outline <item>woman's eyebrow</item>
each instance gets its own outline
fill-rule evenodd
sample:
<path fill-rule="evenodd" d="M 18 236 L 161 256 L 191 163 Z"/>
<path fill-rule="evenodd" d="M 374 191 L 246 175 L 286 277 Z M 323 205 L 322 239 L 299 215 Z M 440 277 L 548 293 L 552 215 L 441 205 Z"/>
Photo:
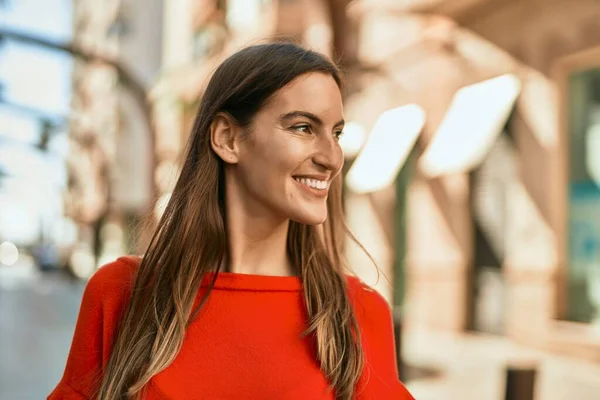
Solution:
<path fill-rule="evenodd" d="M 319 126 L 323 126 L 324 124 L 322 120 L 316 115 L 309 112 L 303 111 L 292 111 L 287 113 L 280 116 L 279 121 L 283 123 L 287 122 L 291 119 L 298 117 L 304 117 L 311 120 L 314 123 Z M 345 122 L 343 119 L 339 121 L 334 125 L 336 127 L 345 124 Z"/>

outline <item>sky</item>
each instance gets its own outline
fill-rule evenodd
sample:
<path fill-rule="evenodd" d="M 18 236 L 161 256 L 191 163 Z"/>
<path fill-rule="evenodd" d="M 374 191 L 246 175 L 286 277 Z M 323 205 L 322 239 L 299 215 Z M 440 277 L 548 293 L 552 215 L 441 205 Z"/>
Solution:
<path fill-rule="evenodd" d="M 10 240 L 19 244 L 26 244 L 37 237 L 41 221 L 50 224 L 62 214 L 61 190 L 66 186 L 66 173 L 63 162 L 67 151 L 66 131 L 56 135 L 49 154 L 44 154 L 32 147 L 38 140 L 40 132 L 39 116 L 59 121 L 68 115 L 71 95 L 71 58 L 66 54 L 6 40 L 0 47 L 0 83 L 3 89 L 0 105 L 0 169 L 10 176 L 0 182 L 0 241 Z M 0 8 L 0 27 L 62 42 L 71 40 L 72 30 L 71 0 L 4 0 Z"/>

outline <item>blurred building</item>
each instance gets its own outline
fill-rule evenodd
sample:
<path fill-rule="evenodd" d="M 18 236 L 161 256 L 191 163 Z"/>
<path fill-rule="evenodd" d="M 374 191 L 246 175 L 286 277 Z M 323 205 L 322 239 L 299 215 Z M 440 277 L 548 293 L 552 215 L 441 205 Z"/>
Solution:
<path fill-rule="evenodd" d="M 507 336 L 534 346 L 562 350 L 583 357 L 600 359 L 600 342 L 591 322 L 598 319 L 600 207 L 598 183 L 600 148 L 595 135 L 599 130 L 600 10 L 595 0 L 512 1 L 458 0 L 369 1 L 283 0 L 260 1 L 172 0 L 165 5 L 162 75 L 152 91 L 153 115 L 156 128 L 154 182 L 162 199 L 155 210 L 160 213 L 177 177 L 180 156 L 205 85 L 217 64 L 239 47 L 268 38 L 286 36 L 334 57 L 347 72 L 346 119 L 349 123 L 345 147 L 361 151 L 358 158 L 373 182 L 354 181 L 345 195 L 348 224 L 393 284 L 389 284 L 354 247 L 347 252 L 353 268 L 387 297 L 409 327 L 459 332 L 469 329 Z M 379 187 L 381 177 L 393 177 L 391 185 Z M 352 169 L 355 157 L 349 150 L 347 165 Z M 383 140 L 392 145 L 377 148 L 374 142 Z"/>
<path fill-rule="evenodd" d="M 71 37 L 71 0 L 50 0 L 43 3 L 23 2 L 5 2 L 0 5 L 0 89 L 0 242 L 7 241 L 8 249 L 16 247 L 17 255 L 13 260 L 15 264 L 32 266 L 36 264 L 42 268 L 64 265 L 72 239 L 73 226 L 64 216 L 63 195 L 67 182 L 65 165 L 68 120 L 71 86 L 71 73 L 72 61 L 68 54 L 51 50 L 20 39 L 21 35 L 31 35 L 55 41 L 69 41 Z M 0 268 L 13 264 L 0 255 Z"/>
<path fill-rule="evenodd" d="M 73 19 L 73 44 L 79 48 L 108 60 L 118 60 L 120 67 L 136 80 L 128 79 L 114 66 L 99 59 L 88 60 L 77 58 L 73 70 L 73 94 L 70 130 L 69 188 L 66 200 L 68 215 L 79 224 L 79 244 L 74 253 L 73 265 L 80 269 L 83 275 L 121 254 L 137 250 L 135 246 L 137 232 L 135 225 L 143 216 L 151 202 L 152 184 L 149 173 L 152 167 L 151 143 L 153 139 L 145 103 L 136 102 L 135 90 L 144 91 L 150 86 L 160 67 L 161 47 L 162 32 L 161 27 L 162 0 L 113 0 L 108 2 L 82 1 L 74 2 Z"/>
<path fill-rule="evenodd" d="M 426 123 L 407 165 L 411 181 L 405 191 L 399 186 L 395 209 L 389 206 L 391 196 L 381 193 L 371 194 L 396 213 L 398 222 L 391 248 L 406 249 L 402 257 L 396 257 L 396 268 L 404 277 L 396 280 L 398 289 L 406 288 L 403 312 L 407 325 L 453 331 L 469 329 L 505 335 L 535 346 L 562 350 L 581 356 L 600 360 L 600 340 L 597 334 L 598 293 L 598 181 L 595 177 L 600 148 L 594 138 L 598 128 L 598 74 L 600 70 L 600 8 L 596 1 L 424 1 L 398 2 L 353 1 L 347 12 L 360 26 L 358 57 L 362 64 L 376 67 L 380 73 L 374 79 L 383 88 L 376 97 L 388 96 L 373 112 L 356 117 L 369 129 L 378 112 L 410 102 L 419 104 L 426 113 Z"/>

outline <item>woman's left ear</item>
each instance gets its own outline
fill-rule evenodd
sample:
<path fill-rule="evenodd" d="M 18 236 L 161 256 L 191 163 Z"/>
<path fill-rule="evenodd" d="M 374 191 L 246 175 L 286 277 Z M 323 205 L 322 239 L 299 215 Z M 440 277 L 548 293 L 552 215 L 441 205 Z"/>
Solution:
<path fill-rule="evenodd" d="M 225 163 L 234 164 L 238 162 L 239 158 L 239 140 L 240 128 L 229 114 L 225 113 L 218 113 L 213 120 L 210 127 L 210 136 L 211 146 L 213 150 Z"/>

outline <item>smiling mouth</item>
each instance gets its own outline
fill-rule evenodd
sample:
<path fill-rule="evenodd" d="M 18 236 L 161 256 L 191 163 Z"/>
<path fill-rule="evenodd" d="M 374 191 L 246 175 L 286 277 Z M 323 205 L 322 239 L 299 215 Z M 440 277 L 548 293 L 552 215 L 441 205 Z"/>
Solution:
<path fill-rule="evenodd" d="M 320 191 L 327 191 L 327 190 L 329 186 L 329 181 L 315 179 L 298 177 L 294 177 L 293 179 L 303 185 L 309 188 Z"/>

